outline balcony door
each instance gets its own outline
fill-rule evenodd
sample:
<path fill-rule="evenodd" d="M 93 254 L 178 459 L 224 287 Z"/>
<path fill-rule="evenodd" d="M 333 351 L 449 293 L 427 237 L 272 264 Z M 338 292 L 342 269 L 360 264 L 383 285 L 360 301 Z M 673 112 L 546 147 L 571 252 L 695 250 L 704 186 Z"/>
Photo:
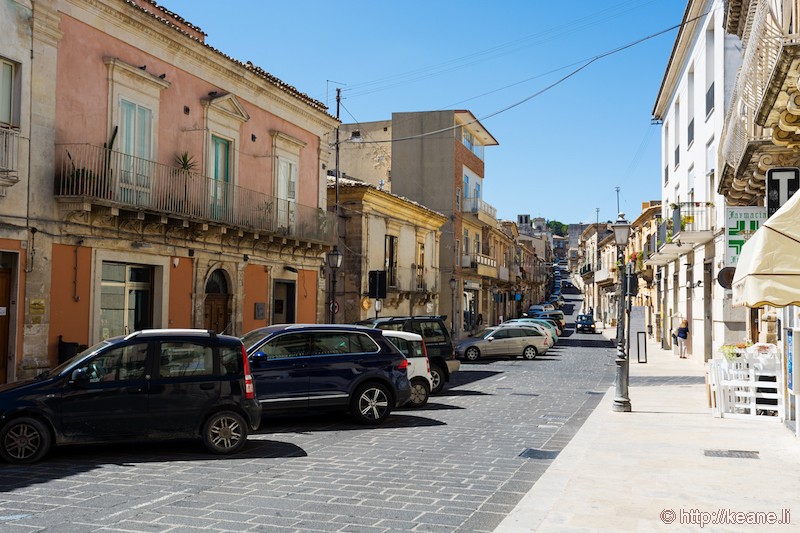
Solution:
<path fill-rule="evenodd" d="M 225 139 L 216 136 L 212 136 L 213 164 L 213 172 L 211 177 L 210 186 L 211 211 L 213 219 L 222 219 L 225 215 L 227 211 L 230 179 L 230 164 L 231 142 Z"/>
<path fill-rule="evenodd" d="M 278 163 L 277 202 L 277 227 L 281 232 L 291 234 L 294 229 L 296 221 L 297 199 L 297 172 L 298 168 L 296 164 L 284 158 L 280 158 Z"/>
<path fill-rule="evenodd" d="M 119 164 L 120 178 L 120 198 L 122 202 L 139 206 L 147 207 L 150 202 L 151 187 L 152 147 L 152 111 L 144 106 L 122 99 L 120 103 L 119 140 L 120 159 Z"/>

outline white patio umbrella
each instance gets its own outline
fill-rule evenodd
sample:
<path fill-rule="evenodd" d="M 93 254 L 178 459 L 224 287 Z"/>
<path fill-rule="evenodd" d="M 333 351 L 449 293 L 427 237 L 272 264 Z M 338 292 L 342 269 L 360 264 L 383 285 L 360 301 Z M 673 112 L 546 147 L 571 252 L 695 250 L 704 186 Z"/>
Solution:
<path fill-rule="evenodd" d="M 743 246 L 737 263 L 732 285 L 733 293 L 733 305 L 755 308 L 767 305 L 782 307 L 789 305 L 800 305 L 800 194 L 794 194 L 778 211 L 763 224 Z"/>

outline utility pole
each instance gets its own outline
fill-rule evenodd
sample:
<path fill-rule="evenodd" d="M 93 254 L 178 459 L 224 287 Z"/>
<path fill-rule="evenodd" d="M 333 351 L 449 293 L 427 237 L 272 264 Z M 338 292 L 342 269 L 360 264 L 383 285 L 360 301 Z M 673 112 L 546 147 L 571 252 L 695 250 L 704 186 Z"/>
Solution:
<path fill-rule="evenodd" d="M 340 143 L 339 139 L 340 131 L 339 125 L 338 124 L 335 133 L 335 211 L 336 223 L 337 229 L 339 222 L 339 192 L 340 162 Z M 339 122 L 340 114 L 341 88 L 336 88 L 336 118 Z"/>

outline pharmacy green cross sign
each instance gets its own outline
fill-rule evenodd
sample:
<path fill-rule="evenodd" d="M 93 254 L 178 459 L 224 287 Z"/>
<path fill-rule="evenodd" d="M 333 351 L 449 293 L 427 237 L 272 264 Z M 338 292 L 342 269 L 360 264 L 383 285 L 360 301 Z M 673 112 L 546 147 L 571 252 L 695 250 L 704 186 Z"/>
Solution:
<path fill-rule="evenodd" d="M 726 228 L 725 235 L 726 243 L 725 266 L 736 266 L 742 248 L 744 244 L 759 228 L 767 218 L 767 212 L 766 207 L 726 207 Z"/>

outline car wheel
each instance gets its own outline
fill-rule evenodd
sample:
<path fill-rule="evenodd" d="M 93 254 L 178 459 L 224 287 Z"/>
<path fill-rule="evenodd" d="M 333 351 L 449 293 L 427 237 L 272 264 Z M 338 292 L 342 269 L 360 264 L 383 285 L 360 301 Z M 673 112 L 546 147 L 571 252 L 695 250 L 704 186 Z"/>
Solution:
<path fill-rule="evenodd" d="M 217 454 L 229 454 L 237 452 L 245 445 L 248 434 L 248 429 L 247 424 L 242 416 L 235 412 L 229 411 L 214 413 L 206 422 L 203 428 L 203 438 L 206 448 L 211 452 Z"/>
<path fill-rule="evenodd" d="M 38 461 L 50 450 L 52 439 L 49 429 L 40 421 L 34 418 L 26 417 L 20 417 L 9 422 L 0 433 L 0 456 L 9 463 L 16 464 L 26 464 Z"/>
<path fill-rule="evenodd" d="M 369 383 L 358 388 L 353 398 L 351 405 L 351 413 L 356 418 L 359 423 L 373 425 L 381 422 L 391 413 L 391 396 L 387 388 L 383 385 L 379 383 Z"/>
<path fill-rule="evenodd" d="M 411 396 L 409 405 L 416 408 L 424 406 L 427 402 L 430 394 L 430 388 L 426 380 L 421 378 L 416 378 L 411 381 Z"/>
<path fill-rule="evenodd" d="M 523 357 L 528 360 L 533 360 L 538 354 L 536 347 L 532 346 L 528 346 L 524 349 L 523 353 Z"/>
<path fill-rule="evenodd" d="M 478 348 L 474 347 L 470 347 L 466 349 L 465 354 L 465 358 L 469 361 L 476 361 L 480 356 L 480 352 Z"/>
<path fill-rule="evenodd" d="M 431 365 L 430 369 L 433 383 L 433 386 L 431 390 L 431 394 L 437 394 L 441 392 L 444 388 L 446 380 L 446 375 L 443 369 L 439 366 L 435 365 Z"/>

